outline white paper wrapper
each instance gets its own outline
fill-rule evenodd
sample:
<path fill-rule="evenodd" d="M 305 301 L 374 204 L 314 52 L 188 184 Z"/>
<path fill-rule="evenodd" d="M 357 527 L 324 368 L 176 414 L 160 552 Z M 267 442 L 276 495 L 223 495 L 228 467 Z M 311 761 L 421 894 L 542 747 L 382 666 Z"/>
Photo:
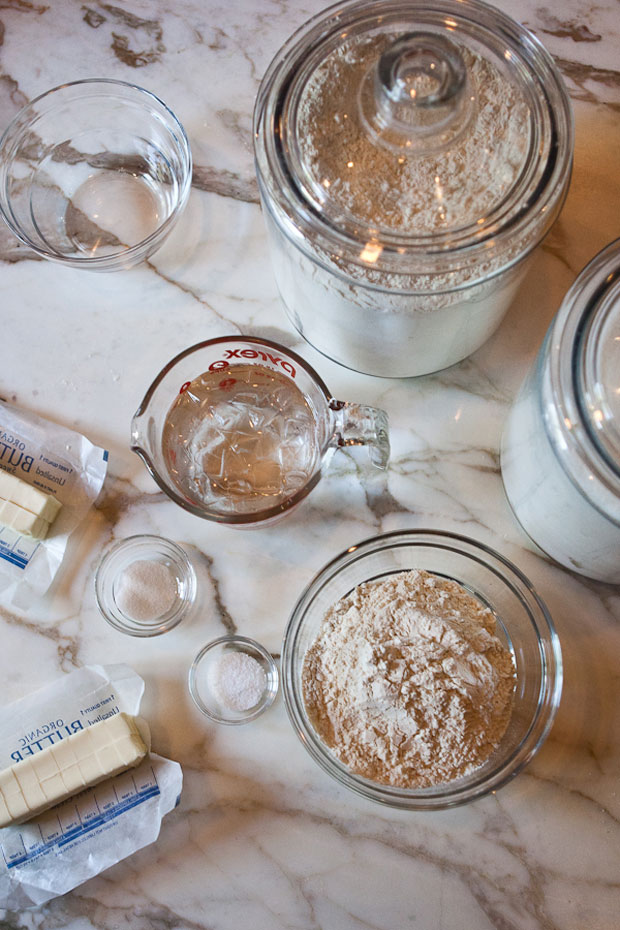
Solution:
<path fill-rule="evenodd" d="M 0 526 L 0 599 L 5 606 L 14 605 L 26 608 L 30 605 L 29 599 L 44 594 L 52 582 L 61 564 L 70 535 L 82 521 L 100 492 L 106 474 L 108 454 L 78 433 L 0 400 L 0 468 L 55 496 L 63 505 L 45 540 L 39 541 L 20 534 L 9 528 Z"/>
<path fill-rule="evenodd" d="M 163 816 L 178 804 L 182 785 L 182 772 L 179 764 L 150 753 L 139 766 L 82 792 L 27 823 L 0 829 L 0 907 L 13 910 L 39 905 L 74 888 L 157 839 Z M 144 688 L 144 681 L 126 665 L 85 667 L 0 710 L 0 771 L 34 754 L 69 734 L 120 711 L 137 716 Z M 141 729 L 148 738 L 148 727 L 139 720 Z"/>

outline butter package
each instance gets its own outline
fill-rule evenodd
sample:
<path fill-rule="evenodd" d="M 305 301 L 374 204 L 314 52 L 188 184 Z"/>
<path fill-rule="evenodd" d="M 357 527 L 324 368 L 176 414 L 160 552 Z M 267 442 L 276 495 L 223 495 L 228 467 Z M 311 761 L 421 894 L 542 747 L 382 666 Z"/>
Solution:
<path fill-rule="evenodd" d="M 62 563 L 71 534 L 79 527 L 101 490 L 107 469 L 107 452 L 91 443 L 82 435 L 49 420 L 0 400 L 0 602 L 7 606 L 29 607 L 32 599 L 43 595 L 52 583 Z"/>
<path fill-rule="evenodd" d="M 137 766 L 145 758 L 148 748 L 141 734 L 136 719 L 123 712 L 112 714 L 43 747 L 30 758 L 20 759 L 7 768 L 0 770 L 0 828 L 24 823 L 80 793 L 83 789 L 95 787 L 103 781 Z"/>
<path fill-rule="evenodd" d="M 0 829 L 0 908 L 15 910 L 37 906 L 72 889 L 157 839 L 163 816 L 177 805 L 183 781 L 179 764 L 150 753 L 150 735 L 146 723 L 138 715 L 145 682 L 126 665 L 84 667 L 0 710 L 0 771 L 6 782 L 26 767 L 37 773 L 37 784 L 28 786 L 23 809 L 14 808 L 15 820 L 29 819 Z M 95 785 L 78 791 L 41 814 L 31 816 L 24 809 L 40 802 L 35 794 L 47 789 L 40 761 L 55 762 L 63 779 L 76 764 L 115 769 L 115 762 L 104 759 L 112 743 L 122 742 L 121 756 L 131 767 L 103 780 L 96 771 Z M 95 755 L 79 751 L 85 733 L 95 748 Z M 82 768 L 81 777 L 88 782 L 90 774 Z"/>

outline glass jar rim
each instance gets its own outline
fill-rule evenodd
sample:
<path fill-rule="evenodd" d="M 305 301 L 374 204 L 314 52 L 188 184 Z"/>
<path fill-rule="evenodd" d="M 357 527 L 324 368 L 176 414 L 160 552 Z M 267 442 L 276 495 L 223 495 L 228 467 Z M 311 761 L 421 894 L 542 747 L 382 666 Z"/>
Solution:
<path fill-rule="evenodd" d="M 420 0 L 404 4 L 399 0 L 349 0 L 340 6 L 331 7 L 307 22 L 283 46 L 263 78 L 254 113 L 255 149 L 259 182 L 271 203 L 277 205 L 278 219 L 302 250 L 307 251 L 309 239 L 329 255 L 372 271 L 432 273 L 471 267 L 494 260 L 501 265 L 514 263 L 515 240 L 519 241 L 519 254 L 526 254 L 539 243 L 561 209 L 567 191 L 572 161 L 573 119 L 568 95 L 554 63 L 539 41 L 513 20 L 479 0 L 441 0 L 430 8 Z M 514 71 L 528 93 L 543 156 L 537 149 L 538 164 L 531 163 L 513 192 L 483 222 L 424 236 L 409 230 L 404 234 L 389 233 L 358 222 L 354 218 L 334 215 L 309 200 L 299 180 L 294 152 L 294 126 L 289 105 L 300 79 L 320 56 L 323 46 L 354 29 L 404 14 L 410 18 L 443 15 L 446 21 L 458 23 L 491 37 L 497 51 L 503 47 L 505 57 L 514 58 Z"/>
<path fill-rule="evenodd" d="M 609 375 L 605 349 L 610 347 L 610 331 L 615 332 L 620 346 L 620 238 L 600 251 L 582 270 L 567 293 L 549 330 L 541 356 L 540 369 L 543 415 L 549 437 L 555 448 L 559 442 L 573 452 L 571 477 L 588 499 L 610 519 L 620 524 L 620 403 L 614 395 L 620 391 L 620 378 L 615 386 L 607 382 Z M 588 491 L 595 486 L 603 494 L 604 505 Z"/>

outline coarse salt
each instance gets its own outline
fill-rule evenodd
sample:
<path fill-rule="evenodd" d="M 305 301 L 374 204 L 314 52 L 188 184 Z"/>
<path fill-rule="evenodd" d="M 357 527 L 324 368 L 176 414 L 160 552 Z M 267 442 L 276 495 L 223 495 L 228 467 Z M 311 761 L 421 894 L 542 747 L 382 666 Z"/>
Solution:
<path fill-rule="evenodd" d="M 216 696 L 227 709 L 239 712 L 247 711 L 258 704 L 265 690 L 267 682 L 265 671 L 257 660 L 248 654 L 241 652 L 226 652 L 218 658 L 212 670 L 211 686 Z"/>

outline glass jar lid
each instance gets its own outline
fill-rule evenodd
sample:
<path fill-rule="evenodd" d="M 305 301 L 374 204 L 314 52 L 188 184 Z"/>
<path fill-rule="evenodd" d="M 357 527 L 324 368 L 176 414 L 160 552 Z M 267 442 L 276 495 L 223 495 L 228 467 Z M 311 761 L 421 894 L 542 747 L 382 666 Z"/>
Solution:
<path fill-rule="evenodd" d="M 435 5 L 416 0 L 351 0 L 314 18 L 292 38 L 265 76 L 256 109 L 257 165 L 263 180 L 272 172 L 276 199 L 302 232 L 309 233 L 330 252 L 379 269 L 395 256 L 399 269 L 431 271 L 447 252 L 451 269 L 469 264 L 472 250 L 477 261 L 505 251 L 508 263 L 539 242 L 561 205 L 569 177 L 572 152 L 572 118 L 566 92 L 551 59 L 533 36 L 499 11 L 476 0 L 440 0 Z"/>
<path fill-rule="evenodd" d="M 620 472 L 620 240 L 609 251 L 609 263 L 598 291 L 594 296 L 576 348 L 576 376 L 579 382 L 585 418 L 593 440 L 610 464 Z"/>
<path fill-rule="evenodd" d="M 620 238 L 601 251 L 581 272 L 568 292 L 552 325 L 549 338 L 549 376 L 543 386 L 556 411 L 556 434 L 561 437 L 562 445 L 574 453 L 573 471 L 585 493 L 593 499 L 595 490 L 608 516 L 620 522 Z"/>

